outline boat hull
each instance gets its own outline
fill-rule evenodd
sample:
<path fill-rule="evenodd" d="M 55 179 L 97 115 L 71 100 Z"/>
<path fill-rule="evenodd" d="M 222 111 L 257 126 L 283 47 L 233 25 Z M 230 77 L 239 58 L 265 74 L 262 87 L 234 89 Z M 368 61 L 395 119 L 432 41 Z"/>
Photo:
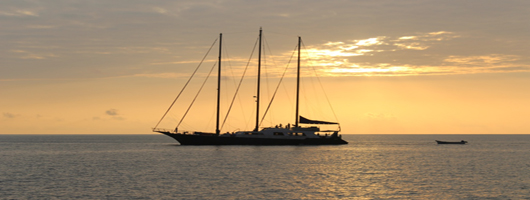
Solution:
<path fill-rule="evenodd" d="M 298 139 L 276 138 L 259 138 L 243 137 L 227 136 L 223 136 L 212 134 L 205 134 L 201 135 L 193 134 L 177 134 L 166 132 L 160 132 L 175 139 L 182 145 L 334 145 L 349 144 L 345 141 L 338 137 L 316 138 L 302 138 Z"/>
<path fill-rule="evenodd" d="M 436 140 L 437 144 L 465 144 L 468 142 L 466 141 L 462 141 L 464 140 L 456 142 L 444 141 L 440 141 Z"/>

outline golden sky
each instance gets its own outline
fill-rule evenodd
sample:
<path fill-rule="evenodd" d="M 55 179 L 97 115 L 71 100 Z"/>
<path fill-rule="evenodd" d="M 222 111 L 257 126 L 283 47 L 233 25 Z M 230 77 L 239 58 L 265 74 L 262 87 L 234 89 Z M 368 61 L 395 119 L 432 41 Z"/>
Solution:
<path fill-rule="evenodd" d="M 180 90 L 219 33 L 223 33 L 224 58 L 232 60 L 224 64 L 223 114 L 226 110 L 231 95 L 249 57 L 258 34 L 259 27 L 263 27 L 266 41 L 266 77 L 271 78 L 262 89 L 264 101 L 269 98 L 296 45 L 298 35 L 303 39 L 305 75 L 305 93 L 320 86 L 311 81 L 317 73 L 336 114 L 313 109 L 319 107 L 326 111 L 329 107 L 323 96 L 302 98 L 301 114 L 316 119 L 339 120 L 344 134 L 530 134 L 530 105 L 530 28 L 527 21 L 530 17 L 530 0 L 487 1 L 478 0 L 462 1 L 407 0 L 397 1 L 318 1 L 314 0 L 296 1 L 172 1 L 167 0 L 139 1 L 134 0 L 0 1 L 0 134 L 148 134 Z M 223 131 L 245 130 L 253 128 L 255 67 L 252 63 L 240 96 Z M 212 79 L 181 127 L 187 129 L 210 131 L 214 126 L 214 92 Z M 293 123 L 293 72 L 290 68 L 271 111 L 262 125 Z M 173 129 L 194 93 L 189 92 L 160 126 Z M 198 77 L 203 78 L 215 61 L 217 51 L 215 47 Z M 196 89 L 202 80 L 195 80 L 191 89 Z"/>

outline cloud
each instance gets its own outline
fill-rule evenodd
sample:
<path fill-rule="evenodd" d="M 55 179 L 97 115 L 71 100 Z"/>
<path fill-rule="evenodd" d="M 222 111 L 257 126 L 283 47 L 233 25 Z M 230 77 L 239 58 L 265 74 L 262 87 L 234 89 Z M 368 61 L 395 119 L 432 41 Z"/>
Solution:
<path fill-rule="evenodd" d="M 112 117 L 111 118 L 111 119 L 118 120 L 125 120 L 125 118 L 121 116 L 117 109 L 110 109 L 106 111 L 105 110 L 105 114 Z M 93 117 L 93 120 L 100 120 L 103 118 L 99 117 Z"/>
<path fill-rule="evenodd" d="M 107 113 L 105 114 L 112 116 L 117 116 L 118 114 L 118 110 L 114 109 L 110 109 L 104 112 Z"/>
<path fill-rule="evenodd" d="M 166 65 L 183 64 L 196 64 L 201 62 L 198 60 L 185 60 L 183 61 L 177 61 L 165 62 L 161 62 L 151 63 L 151 65 Z M 215 62 L 218 60 L 206 60 L 203 62 Z"/>
<path fill-rule="evenodd" d="M 430 75 L 445 75 L 466 74 L 489 73 L 500 73 L 523 72 L 530 72 L 530 65 L 524 65 L 505 63 L 492 65 L 485 62 L 474 62 L 473 64 L 469 63 L 454 64 L 448 63 L 441 63 L 441 65 L 412 65 L 408 64 L 402 65 L 392 65 L 388 63 L 373 64 L 359 65 L 354 63 L 349 66 L 336 67 L 322 70 L 329 76 L 407 76 Z M 489 57 L 487 56 L 479 56 L 482 57 Z"/>
<path fill-rule="evenodd" d="M 32 29 L 52 29 L 56 27 L 57 26 L 45 25 L 28 25 L 27 28 Z"/>
<path fill-rule="evenodd" d="M 359 40 L 341 41 L 335 41 L 309 47 L 307 51 L 307 57 L 312 58 L 307 63 L 325 76 L 399 76 L 422 75 L 441 75 L 460 74 L 483 73 L 500 73 L 530 71 L 530 65 L 523 62 L 522 56 L 502 54 L 468 55 L 456 55 L 446 54 L 438 50 L 430 50 L 428 54 L 423 52 L 433 48 L 447 44 L 448 41 L 461 37 L 456 33 L 445 31 L 437 31 L 396 37 L 382 36 Z"/>
<path fill-rule="evenodd" d="M 166 14 L 168 13 L 167 9 L 162 8 L 158 7 L 154 7 L 152 8 L 154 12 L 161 14 Z"/>
<path fill-rule="evenodd" d="M 121 116 L 117 109 L 110 109 L 105 111 L 105 115 L 103 116 L 96 116 L 92 117 L 92 120 L 95 121 L 99 121 L 116 120 L 125 120 L 125 118 Z"/>
<path fill-rule="evenodd" d="M 402 50 L 424 50 L 435 44 L 445 40 L 448 40 L 459 37 L 452 32 L 440 31 L 438 32 L 424 33 L 414 36 L 405 36 L 397 37 L 381 36 L 365 39 L 357 40 L 353 40 L 345 42 L 340 41 L 332 42 L 328 42 L 322 45 L 312 46 L 308 48 L 309 56 L 313 58 L 322 59 L 333 59 L 336 57 L 361 56 L 366 55 L 373 55 L 377 53 Z"/>
<path fill-rule="evenodd" d="M 452 40 L 462 37 L 454 32 L 442 31 L 437 31 L 400 36 L 378 36 L 365 39 L 341 41 L 330 41 L 322 44 L 307 47 L 302 56 L 306 58 L 304 66 L 313 67 L 320 76 L 403 76 L 436 75 L 466 74 L 481 73 L 501 73 L 530 71 L 530 64 L 515 63 L 522 60 L 522 56 L 499 54 L 471 55 L 450 55 L 451 51 L 442 52 L 438 50 L 439 46 L 443 46 Z M 168 78 L 188 77 L 190 73 L 140 73 L 132 76 L 137 77 Z M 289 57 L 293 55 L 292 52 L 286 52 L 278 56 L 270 56 L 279 63 L 288 63 Z M 241 71 L 247 59 L 237 58 L 232 60 L 237 72 Z M 152 65 L 189 64 L 196 63 L 200 61 L 183 60 L 178 62 L 152 63 Z M 282 74 L 274 69 L 267 72 L 276 75 Z M 212 63 L 216 60 L 207 60 Z M 278 70 L 284 70 L 281 66 Z M 302 73 L 310 73 L 306 71 Z"/>
<path fill-rule="evenodd" d="M 486 49 L 498 52 L 472 52 L 478 55 L 488 55 L 494 53 L 526 55 L 527 37 L 517 24 L 522 24 L 527 13 L 517 9 L 525 7 L 515 3 L 511 4 L 496 3 L 486 4 L 465 12 L 456 5 L 439 2 L 417 5 L 412 1 L 401 1 L 396 3 L 347 1 L 307 1 L 302 5 L 293 5 L 286 2 L 198 1 L 185 0 L 179 1 L 156 1 L 136 2 L 118 1 L 90 1 L 86 2 L 72 1 L 6 1 L 0 9 L 0 17 L 5 20 L 2 27 L 9 36 L 1 45 L 0 52 L 14 51 L 0 55 L 0 60 L 10 67 L 0 72 L 1 79 L 72 78 L 92 78 L 129 76 L 144 77 L 173 77 L 167 73 L 187 73 L 191 67 L 177 66 L 170 69 L 170 65 L 194 62 L 203 52 L 204 45 L 209 43 L 206 39 L 224 31 L 227 37 L 236 32 L 241 39 L 256 38 L 245 34 L 259 21 L 263 21 L 267 36 L 274 32 L 284 35 L 302 34 L 315 41 L 314 36 L 331 41 L 310 47 L 311 65 L 330 76 L 339 75 L 367 75 L 416 74 L 402 69 L 411 67 L 418 69 L 425 66 L 442 67 L 449 64 L 459 67 L 460 63 L 443 61 L 451 55 L 470 56 L 466 51 L 472 47 L 482 50 Z M 481 40 L 465 49 L 459 47 L 467 44 L 456 44 L 455 39 L 464 33 Z M 482 12 L 483 6 L 494 8 L 498 15 L 493 15 Z M 511 45 L 492 45 L 490 41 L 501 41 L 510 40 Z M 449 54 L 448 48 L 454 48 L 461 52 Z M 442 54 L 431 50 L 446 47 Z M 248 49 L 232 48 L 238 50 L 238 56 Z M 244 64 L 236 63 L 235 68 L 244 68 Z M 442 8 L 456 12 L 438 12 Z M 88 71 L 101 71 L 101 73 L 85 73 Z M 40 48 L 50 46 L 58 47 L 53 49 Z M 226 36 L 228 46 L 233 44 Z M 458 34 L 450 30 L 460 30 Z"/>
<path fill-rule="evenodd" d="M 38 60 L 57 57 L 60 57 L 52 53 L 34 53 L 29 51 L 23 50 L 11 50 L 10 52 L 19 54 L 20 55 L 19 58 L 24 59 L 34 59 Z"/>
<path fill-rule="evenodd" d="M 423 50 L 427 49 L 433 44 L 431 41 L 439 42 L 447 40 L 449 40 L 460 37 L 460 36 L 452 32 L 443 31 L 440 31 L 436 32 L 432 32 L 421 34 L 414 36 L 403 36 L 398 38 L 397 40 L 393 40 L 393 45 L 398 47 L 402 49 Z"/>
<path fill-rule="evenodd" d="M 5 11 L 0 11 L 0 16 L 7 16 L 20 17 L 29 16 L 33 17 L 37 17 L 40 15 L 37 12 L 28 10 L 18 9 L 13 9 L 15 10 Z"/>
<path fill-rule="evenodd" d="M 382 36 L 378 36 L 380 37 L 366 39 L 362 40 L 354 40 L 355 43 L 356 41 L 355 45 L 362 46 L 368 46 L 379 45 L 386 44 L 382 41 L 387 37 Z"/>
<path fill-rule="evenodd" d="M 136 74 L 126 77 L 139 77 L 156 78 L 178 78 L 185 77 L 187 78 L 191 75 L 187 73 L 145 73 L 143 74 Z"/>
<path fill-rule="evenodd" d="M 500 64 L 503 63 L 507 63 L 519 60 L 520 58 L 519 56 L 513 55 L 491 54 L 490 55 L 468 56 L 450 56 L 443 61 L 445 62 L 454 63 L 456 64 L 465 65 L 482 66 L 487 65 L 487 66 Z"/>
<path fill-rule="evenodd" d="M 420 50 L 424 50 L 430 47 L 428 46 L 423 46 L 421 43 L 417 42 L 412 42 L 407 44 L 399 43 L 393 44 L 396 46 L 402 48 L 400 49 L 405 49 Z"/>
<path fill-rule="evenodd" d="M 6 119 L 7 118 L 12 119 L 16 117 L 18 115 L 12 114 L 14 113 L 4 112 L 3 115 Z"/>

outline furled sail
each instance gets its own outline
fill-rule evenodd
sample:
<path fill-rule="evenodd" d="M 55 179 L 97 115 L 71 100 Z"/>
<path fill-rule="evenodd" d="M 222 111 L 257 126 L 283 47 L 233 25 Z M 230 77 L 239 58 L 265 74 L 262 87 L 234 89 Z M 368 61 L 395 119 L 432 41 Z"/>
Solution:
<path fill-rule="evenodd" d="M 339 124 L 336 122 L 330 122 L 315 120 L 311 120 L 306 118 L 302 116 L 299 116 L 299 123 L 308 124 Z"/>

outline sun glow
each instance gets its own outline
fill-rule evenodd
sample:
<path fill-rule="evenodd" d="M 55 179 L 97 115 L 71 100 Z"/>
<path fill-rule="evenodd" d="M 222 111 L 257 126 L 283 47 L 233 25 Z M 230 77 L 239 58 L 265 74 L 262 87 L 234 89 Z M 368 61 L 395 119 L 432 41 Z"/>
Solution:
<path fill-rule="evenodd" d="M 341 74 L 350 73 L 354 73 L 365 76 L 370 76 L 384 74 L 391 74 L 398 73 L 403 74 L 408 72 L 409 73 L 413 71 L 414 70 L 409 67 L 403 66 L 395 66 L 383 68 L 361 67 L 355 65 L 349 68 L 336 68 L 328 70 L 327 72 L 336 76 L 341 76 Z"/>
<path fill-rule="evenodd" d="M 320 49 L 314 48 L 311 48 L 306 51 L 308 58 L 313 59 L 327 59 L 337 57 L 342 57 L 359 56 L 363 54 L 359 53 L 349 52 L 345 52 L 342 50 Z"/>
<path fill-rule="evenodd" d="M 380 40 L 387 38 L 383 36 L 381 37 L 371 38 L 363 40 L 355 40 L 356 43 L 355 44 L 359 46 L 365 46 L 380 45 L 385 43 Z"/>
<path fill-rule="evenodd" d="M 500 54 L 470 55 L 449 55 L 441 56 L 436 52 L 439 45 L 460 36 L 453 32 L 440 31 L 436 32 L 419 33 L 415 35 L 393 36 L 378 36 L 365 39 L 338 41 L 330 41 L 322 44 L 309 46 L 302 52 L 302 66 L 311 67 L 321 75 L 330 77 L 339 76 L 408 76 L 431 75 L 467 74 L 486 73 L 501 73 L 530 71 L 530 66 L 520 64 L 524 58 L 520 56 Z M 146 77 L 171 78 L 185 76 L 178 73 L 137 73 L 133 77 Z M 234 57 L 230 59 L 235 68 L 235 74 L 242 72 L 247 61 L 246 58 Z M 169 62 L 154 62 L 149 64 L 155 66 L 188 64 L 199 62 L 195 60 L 181 60 Z M 274 60 L 287 63 L 293 54 L 292 52 L 285 52 L 278 56 L 274 56 Z M 272 69 L 268 71 L 272 76 L 281 75 L 283 71 L 279 67 L 278 70 Z M 29 52 L 13 51 L 18 54 L 29 54 Z M 213 58 L 207 62 L 217 62 Z M 131 49 L 133 50 L 143 51 L 146 49 Z M 162 51 L 165 49 L 156 49 Z"/>
<path fill-rule="evenodd" d="M 326 44 L 311 46 L 306 52 L 306 65 L 314 67 L 317 71 L 322 72 L 324 76 L 404 76 L 427 75 L 470 74 L 481 73 L 501 73 L 519 71 L 530 71 L 530 66 L 517 64 L 522 60 L 521 56 L 497 54 L 460 56 L 448 55 L 445 57 L 440 57 L 436 53 L 426 52 L 446 41 L 461 37 L 453 32 L 441 31 L 436 32 L 419 33 L 416 35 L 411 35 L 395 37 L 385 36 L 379 36 L 366 39 L 356 40 L 327 42 Z"/>

